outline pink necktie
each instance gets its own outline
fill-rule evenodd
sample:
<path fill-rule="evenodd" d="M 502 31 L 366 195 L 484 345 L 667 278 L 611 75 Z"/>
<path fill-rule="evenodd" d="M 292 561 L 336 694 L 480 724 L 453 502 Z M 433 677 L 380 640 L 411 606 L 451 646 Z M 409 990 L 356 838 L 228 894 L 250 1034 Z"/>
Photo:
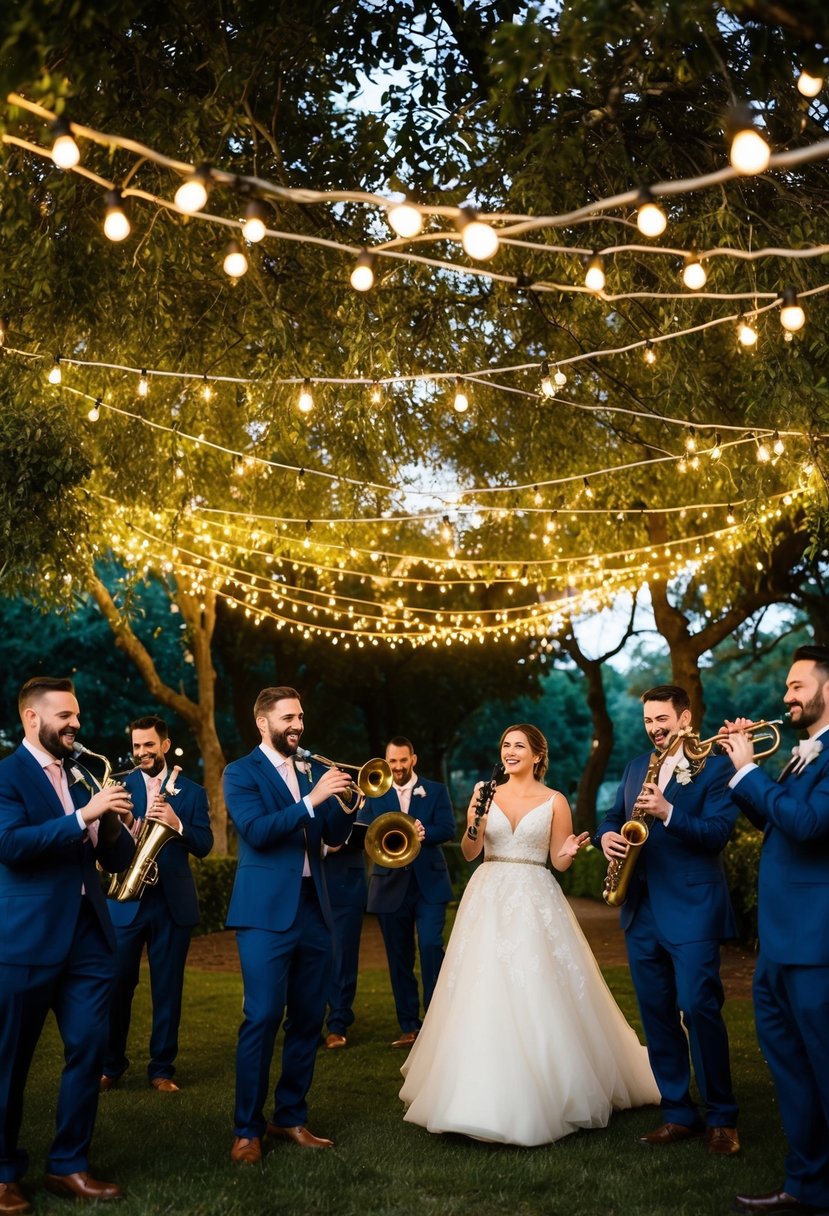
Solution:
<path fill-rule="evenodd" d="M 280 775 L 294 798 L 298 803 L 301 799 L 297 775 L 294 766 L 290 760 L 285 760 L 277 767 Z M 311 877 L 311 872 L 307 852 L 307 835 L 306 838 L 306 854 L 304 860 L 302 875 L 304 877 Z"/>

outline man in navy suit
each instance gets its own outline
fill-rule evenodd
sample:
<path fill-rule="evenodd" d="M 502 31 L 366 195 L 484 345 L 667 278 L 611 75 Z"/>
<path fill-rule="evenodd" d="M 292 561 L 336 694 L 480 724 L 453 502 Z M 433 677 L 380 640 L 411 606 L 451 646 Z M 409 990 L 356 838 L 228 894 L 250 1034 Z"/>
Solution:
<path fill-rule="evenodd" d="M 733 796 L 750 821 L 765 832 L 760 857 L 758 908 L 760 950 L 754 976 L 753 989 L 758 1040 L 774 1080 L 783 1127 L 789 1142 L 783 1187 L 769 1194 L 737 1196 L 733 1208 L 746 1213 L 829 1212 L 829 646 L 802 646 L 795 651 L 784 697 L 793 725 L 808 732 L 777 781 L 754 765 L 752 740 L 738 731 L 750 720 L 738 719 L 726 727 L 735 732 L 722 742 L 737 770 L 731 780 Z"/>
<path fill-rule="evenodd" d="M 418 778 L 415 772 L 417 758 L 410 740 L 398 735 L 387 744 L 385 757 L 391 769 L 394 783 L 388 794 L 366 801 L 359 820 L 369 824 L 381 815 L 395 810 L 412 816 L 422 847 L 412 864 L 393 869 L 375 862 L 370 876 L 367 910 L 378 915 L 386 951 L 400 1034 L 391 1046 L 407 1049 L 414 1042 L 421 1026 L 420 1001 L 415 973 L 415 930 L 419 947 L 424 1011 L 428 1008 L 443 958 L 443 934 L 446 906 L 453 895 L 442 844 L 455 836 L 455 820 L 446 786 Z"/>
<path fill-rule="evenodd" d="M 224 776 L 225 803 L 238 835 L 238 865 L 226 925 L 235 929 L 244 986 L 243 1018 L 237 1044 L 235 1123 L 231 1160 L 240 1165 L 260 1162 L 263 1133 L 308 1148 L 330 1148 L 332 1141 L 313 1135 L 307 1128 L 307 1102 L 324 1015 L 331 961 L 331 913 L 322 865 L 322 846 L 343 843 L 351 831 L 352 815 L 337 798 L 353 787 L 346 772 L 312 762 L 294 763 L 305 720 L 297 691 L 287 687 L 271 687 L 259 693 L 253 711 L 262 742 L 250 754 L 227 766 Z M 276 1035 L 286 1014 L 281 1074 L 275 1088 L 273 1121 L 267 1123 L 263 1114 Z"/>
<path fill-rule="evenodd" d="M 126 824 L 136 836 L 148 819 L 165 823 L 178 834 L 164 844 L 157 858 L 157 883 L 146 886 L 139 900 L 107 901 L 118 944 L 115 984 L 113 988 L 108 1039 L 100 1090 L 110 1090 L 130 1065 L 126 1052 L 133 996 L 139 979 L 140 958 L 146 942 L 152 998 L 152 1023 L 148 1079 L 157 1092 L 174 1093 L 180 1088 L 172 1079 L 175 1072 L 174 1061 L 177 1054 L 185 964 L 193 927 L 200 921 L 197 898 L 188 856 L 204 857 L 211 851 L 213 840 L 205 789 L 177 774 L 174 786 L 165 760 L 171 745 L 167 723 L 155 714 L 136 719 L 130 726 L 132 751 L 137 769 L 124 780 L 132 799 L 134 819 Z"/>
<path fill-rule="evenodd" d="M 731 767 L 724 756 L 710 756 L 701 767 L 688 761 L 681 747 L 662 761 L 656 781 L 645 782 L 651 757 L 649 752 L 628 763 L 612 809 L 597 831 L 597 841 L 609 861 L 624 857 L 629 847 L 619 830 L 637 805 L 653 818 L 647 840 L 641 848 L 621 914 L 631 973 L 643 1023 L 652 1069 L 662 1097 L 663 1126 L 639 1139 L 648 1147 L 664 1146 L 705 1133 L 709 1153 L 732 1156 L 741 1149 L 736 1126 L 738 1110 L 732 1090 L 727 1031 L 721 1015 L 724 996 L 719 974 L 721 941 L 736 934 L 721 855 L 739 813 L 727 787 Z M 690 700 L 684 688 L 665 684 L 643 693 L 644 726 L 657 752 L 667 752 L 671 734 L 691 728 Z M 703 1119 L 691 1098 L 689 1050 L 704 1107 Z"/>
<path fill-rule="evenodd" d="M 11 1216 L 31 1209 L 19 1185 L 28 1163 L 26 1151 L 18 1146 L 25 1082 L 47 1013 L 53 1009 L 65 1050 L 54 1136 L 47 1158 L 46 1189 L 64 1197 L 89 1200 L 116 1200 L 122 1193 L 115 1183 L 99 1181 L 90 1174 L 88 1155 L 98 1103 L 98 1087 L 106 1035 L 108 1002 L 114 970 L 115 939 L 96 869 L 96 859 L 109 871 L 125 868 L 134 850 L 134 841 L 119 819 L 132 809 L 128 792 L 118 784 L 90 794 L 91 779 L 74 763 L 73 749 L 80 726 L 78 705 L 71 680 L 37 677 L 24 684 L 18 699 L 25 737 L 20 747 L 0 763 L 0 1154 L 0 1214 Z"/>
<path fill-rule="evenodd" d="M 364 846 L 364 832 L 357 824 L 344 846 L 326 852 L 324 863 L 325 876 L 332 910 L 332 968 L 327 1001 L 327 1033 L 325 1043 L 328 1051 L 347 1047 L 347 1032 L 354 1021 L 353 1005 L 357 986 L 360 943 L 367 894 L 366 861 Z"/>

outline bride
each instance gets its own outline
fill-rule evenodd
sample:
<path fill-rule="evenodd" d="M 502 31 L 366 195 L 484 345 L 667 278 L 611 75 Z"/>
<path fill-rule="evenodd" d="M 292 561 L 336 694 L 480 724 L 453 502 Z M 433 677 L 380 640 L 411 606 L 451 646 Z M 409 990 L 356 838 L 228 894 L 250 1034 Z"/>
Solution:
<path fill-rule="evenodd" d="M 485 849 L 484 863 L 473 874 L 465 892 L 424 1024 L 402 1070 L 405 1079 L 400 1095 L 407 1108 L 403 1118 L 435 1132 L 454 1132 L 483 1140 L 530 1146 L 552 1142 L 578 1129 L 607 1126 L 612 1111 L 660 1101 L 645 1049 L 622 1015 L 546 860 L 560 871 L 567 870 L 590 834 L 574 835 L 568 800 L 542 783 L 548 765 L 548 742 L 536 727 L 524 724 L 510 727 L 501 738 L 500 755 L 508 780 L 499 786 L 474 841 L 464 834 L 461 848 L 468 861 Z M 479 785 L 467 810 L 468 823 L 473 823 Z"/>

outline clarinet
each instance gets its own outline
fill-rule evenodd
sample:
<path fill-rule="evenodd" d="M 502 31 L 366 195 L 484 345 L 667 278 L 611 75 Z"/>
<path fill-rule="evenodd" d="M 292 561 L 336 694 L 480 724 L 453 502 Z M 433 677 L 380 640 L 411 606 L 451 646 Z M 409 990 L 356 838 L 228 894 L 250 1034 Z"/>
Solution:
<path fill-rule="evenodd" d="M 467 837 L 473 840 L 477 840 L 480 823 L 483 818 L 489 811 L 497 786 L 502 783 L 505 772 L 503 765 L 499 762 L 494 768 L 490 780 L 482 784 L 478 793 L 473 824 L 467 827 Z"/>

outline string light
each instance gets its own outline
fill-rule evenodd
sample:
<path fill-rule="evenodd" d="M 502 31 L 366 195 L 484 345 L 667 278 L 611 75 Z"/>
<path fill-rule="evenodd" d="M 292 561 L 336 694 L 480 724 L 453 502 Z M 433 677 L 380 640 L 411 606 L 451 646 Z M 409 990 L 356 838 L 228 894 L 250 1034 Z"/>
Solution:
<path fill-rule="evenodd" d="M 756 454 L 758 462 L 763 463 L 769 462 L 771 455 L 770 451 L 764 440 L 762 441 L 757 441 Z"/>
<path fill-rule="evenodd" d="M 93 405 L 89 410 L 87 416 L 88 420 L 93 423 L 98 421 L 100 416 L 100 408 L 102 404 L 102 397 L 97 397 Z"/>
<path fill-rule="evenodd" d="M 789 334 L 801 329 L 805 322 L 805 313 L 798 301 L 797 293 L 794 287 L 788 286 L 781 292 L 782 304 L 780 315 L 780 320 L 783 327 Z"/>
<path fill-rule="evenodd" d="M 9 320 L 5 317 L 0 317 L 0 347 L 2 347 L 5 343 L 7 333 L 9 326 Z"/>
<path fill-rule="evenodd" d="M 383 400 L 381 385 L 376 380 L 372 382 L 370 393 L 370 400 L 373 405 L 381 405 Z"/>
<path fill-rule="evenodd" d="M 137 393 L 140 398 L 147 398 L 149 391 L 149 383 L 146 369 L 142 369 L 138 382 L 137 389 Z"/>
<path fill-rule="evenodd" d="M 253 199 L 247 204 L 244 215 L 244 221 L 242 227 L 242 235 L 248 243 L 253 244 L 261 242 L 264 238 L 271 215 L 270 211 L 262 201 Z"/>
<path fill-rule="evenodd" d="M 211 180 L 211 172 L 208 164 L 202 163 L 178 188 L 174 197 L 174 204 L 179 211 L 185 214 L 194 214 L 202 210 L 206 204 Z"/>
<path fill-rule="evenodd" d="M 643 359 L 646 364 L 651 365 L 655 364 L 657 356 L 652 340 L 648 339 L 646 342 L 643 352 Z"/>
<path fill-rule="evenodd" d="M 106 210 L 104 224 L 104 232 L 108 239 L 114 242 L 123 241 L 129 235 L 131 228 L 120 191 L 116 189 L 107 192 L 105 202 Z"/>
<path fill-rule="evenodd" d="M 722 443 L 720 433 L 716 431 L 714 441 L 714 445 L 710 452 L 711 459 L 716 460 L 720 459 L 722 452 Z"/>
<path fill-rule="evenodd" d="M 748 107 L 740 106 L 731 111 L 727 124 L 731 134 L 729 158 L 734 170 L 743 175 L 753 175 L 761 173 L 767 169 L 771 155 L 769 146 L 756 129 L 752 113 Z"/>
<path fill-rule="evenodd" d="M 469 408 L 469 399 L 462 381 L 459 377 L 456 381 L 455 393 L 453 403 L 453 407 L 456 412 L 461 414 L 467 412 Z"/>
<path fill-rule="evenodd" d="M 732 505 L 730 503 L 727 510 L 726 519 L 727 524 L 732 525 L 735 523 L 735 517 Z"/>
<path fill-rule="evenodd" d="M 657 237 L 663 233 L 667 225 L 667 218 L 660 206 L 656 203 L 650 190 L 644 187 L 639 193 L 637 200 L 637 227 L 642 234 L 648 237 Z"/>
<path fill-rule="evenodd" d="M 225 251 L 223 261 L 223 270 L 235 283 L 248 271 L 248 260 L 242 248 L 237 240 L 233 239 L 228 242 Z"/>
<path fill-rule="evenodd" d="M 565 386 L 567 382 L 567 376 L 560 367 L 556 365 L 553 377 L 553 380 L 556 386 L 561 387 Z"/>
<path fill-rule="evenodd" d="M 477 212 L 472 208 L 461 208 L 456 222 L 461 234 L 461 243 L 466 253 L 475 260 L 488 260 L 497 252 L 499 245 L 498 235 L 490 225 L 481 221 L 477 217 Z"/>
<path fill-rule="evenodd" d="M 423 225 L 423 216 L 419 209 L 408 201 L 405 200 L 390 207 L 387 212 L 387 219 L 394 232 L 399 236 L 406 239 L 414 237 L 421 232 Z"/>
<path fill-rule="evenodd" d="M 816 97 L 823 87 L 824 83 L 824 77 L 820 76 L 814 76 L 802 69 L 797 80 L 797 88 L 801 95 L 810 99 Z"/>
<path fill-rule="evenodd" d="M 205 402 L 210 402 L 213 396 L 213 389 L 209 382 L 206 373 L 203 377 L 202 388 L 202 397 Z"/>
<path fill-rule="evenodd" d="M 785 446 L 779 434 L 779 430 L 775 430 L 773 437 L 773 451 L 776 456 L 779 456 L 783 454 L 785 450 Z"/>
<path fill-rule="evenodd" d="M 48 374 L 48 380 L 50 384 L 55 385 L 61 384 L 62 380 L 61 355 L 55 355 Z"/>
<path fill-rule="evenodd" d="M 374 264 L 374 256 L 365 250 L 356 259 L 350 278 L 351 286 L 356 290 L 362 292 L 369 291 L 375 284 Z"/>
<path fill-rule="evenodd" d="M 738 323 L 737 337 L 740 344 L 746 348 L 750 348 L 756 345 L 758 338 L 757 332 L 748 322 L 745 317 L 741 317 Z"/>
<path fill-rule="evenodd" d="M 542 395 L 547 398 L 552 398 L 555 394 L 555 390 L 551 375 L 551 369 L 548 361 L 544 360 L 541 365 L 541 379 L 540 386 Z"/>
<path fill-rule="evenodd" d="M 683 283 L 691 290 L 699 290 L 706 284 L 707 278 L 707 274 L 701 260 L 693 255 L 687 255 L 682 274 Z"/>
<path fill-rule="evenodd" d="M 685 450 L 690 453 L 696 452 L 697 448 L 697 441 L 695 427 L 691 426 L 685 438 L 684 443 Z"/>
<path fill-rule="evenodd" d="M 589 290 L 597 293 L 603 291 L 606 284 L 606 279 L 602 257 L 597 254 L 593 254 L 588 261 L 585 278 L 585 284 Z"/>
<path fill-rule="evenodd" d="M 76 167 L 80 160 L 80 151 L 72 133 L 70 125 L 64 116 L 60 116 L 52 122 L 52 131 L 55 137 L 51 152 L 52 159 L 59 168 L 66 170 Z"/>
<path fill-rule="evenodd" d="M 585 476 L 583 479 L 583 490 L 586 497 L 590 499 L 594 498 L 594 493 L 593 489 L 590 484 L 588 478 Z"/>
<path fill-rule="evenodd" d="M 305 378 L 301 387 L 297 403 L 299 411 L 304 414 L 310 413 L 314 407 L 314 403 L 310 378 Z"/>

